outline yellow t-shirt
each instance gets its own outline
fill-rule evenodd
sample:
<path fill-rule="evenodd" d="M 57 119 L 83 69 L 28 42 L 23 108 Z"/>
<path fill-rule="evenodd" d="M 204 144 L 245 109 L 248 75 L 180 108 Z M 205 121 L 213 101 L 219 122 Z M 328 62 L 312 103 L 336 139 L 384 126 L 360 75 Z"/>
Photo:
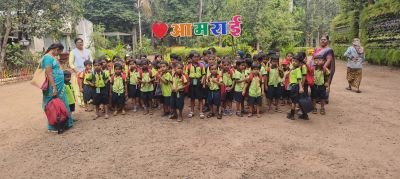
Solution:
<path fill-rule="evenodd" d="M 149 72 L 143 72 L 142 75 L 142 82 L 140 90 L 142 92 L 150 92 L 154 90 L 154 87 L 152 82 L 151 84 L 151 79 L 154 77 L 150 77 L 150 76 Z"/>
<path fill-rule="evenodd" d="M 224 82 L 223 81 L 222 78 L 221 78 L 217 76 L 211 76 L 209 77 L 208 77 L 207 81 L 207 85 L 208 85 L 210 90 L 212 91 L 219 90 L 220 88 L 219 84 L 212 81 L 215 80 L 220 83 Z"/>
<path fill-rule="evenodd" d="M 125 79 L 122 78 L 122 76 L 119 76 L 115 75 L 113 81 L 112 90 L 113 92 L 118 94 L 120 95 L 124 93 L 125 91 Z"/>
<path fill-rule="evenodd" d="M 181 91 L 182 91 L 184 90 L 180 88 L 182 88 L 185 85 L 183 84 L 187 84 L 188 83 L 188 79 L 183 75 L 179 76 L 175 74 L 173 77 L 172 82 L 173 80 L 173 84 L 172 85 L 174 89 L 181 89 L 180 92 Z"/>
<path fill-rule="evenodd" d="M 169 72 L 162 75 L 164 76 L 160 77 L 162 78 L 168 82 L 164 83 L 160 80 L 161 86 L 162 95 L 165 97 L 170 97 L 172 92 L 172 84 L 173 78 L 172 80 L 172 76 Z"/>
<path fill-rule="evenodd" d="M 252 97 L 258 97 L 262 96 L 262 86 L 261 86 L 263 82 L 262 76 L 260 79 L 260 76 L 254 76 L 250 83 L 249 90 L 249 96 Z"/>

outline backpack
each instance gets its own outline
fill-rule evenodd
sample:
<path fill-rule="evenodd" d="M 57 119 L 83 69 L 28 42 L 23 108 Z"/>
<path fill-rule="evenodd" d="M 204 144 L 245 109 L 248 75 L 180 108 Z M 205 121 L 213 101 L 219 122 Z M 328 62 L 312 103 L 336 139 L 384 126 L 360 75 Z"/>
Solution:
<path fill-rule="evenodd" d="M 106 78 L 107 79 L 105 74 L 102 70 L 100 73 L 100 74 L 102 78 L 106 85 L 106 80 L 107 82 Z M 94 71 L 92 74 L 92 81 L 91 79 L 92 84 L 95 84 L 96 80 L 96 74 Z"/>
<path fill-rule="evenodd" d="M 184 93 L 187 94 L 189 93 L 190 79 L 189 81 L 188 75 L 182 74 L 181 76 L 182 86 L 185 86 L 184 80 L 186 79 L 187 83 L 187 87 L 184 88 Z M 174 76 L 176 75 L 175 73 Z"/>
<path fill-rule="evenodd" d="M 314 77 L 315 69 L 312 68 L 308 65 L 306 65 L 307 71 L 305 82 L 310 86 L 313 86 L 315 81 Z M 323 71 L 324 77 L 326 74 L 327 70 L 324 66 Z"/>
<path fill-rule="evenodd" d="M 70 115 L 64 103 L 60 98 L 56 97 L 52 98 L 45 107 L 45 113 L 47 117 L 48 121 L 48 124 L 56 128 L 58 132 L 58 134 L 60 134 L 65 131 L 66 128 L 67 130 L 67 119 L 69 119 Z"/>
<path fill-rule="evenodd" d="M 245 88 L 246 92 L 246 95 L 244 96 L 248 96 L 250 85 L 253 80 L 254 76 L 251 72 L 251 74 L 249 76 L 247 83 L 249 83 L 249 86 L 248 84 L 246 90 Z M 262 80 L 263 78 L 261 74 L 259 74 L 260 82 L 260 87 L 262 87 Z"/>
<path fill-rule="evenodd" d="M 192 70 L 190 70 L 192 66 L 192 63 L 191 63 L 187 65 L 186 69 L 188 72 L 187 76 L 190 76 L 190 71 Z M 199 65 L 201 72 L 202 72 L 204 67 L 203 66 L 200 62 Z"/>

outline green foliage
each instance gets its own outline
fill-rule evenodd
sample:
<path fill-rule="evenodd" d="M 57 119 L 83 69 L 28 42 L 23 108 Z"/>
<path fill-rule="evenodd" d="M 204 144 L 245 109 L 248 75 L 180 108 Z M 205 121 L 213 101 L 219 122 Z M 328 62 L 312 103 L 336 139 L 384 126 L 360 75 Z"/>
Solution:
<path fill-rule="evenodd" d="M 146 55 L 151 55 L 155 53 L 155 51 L 152 46 L 151 43 L 151 39 L 147 38 L 148 37 L 144 36 L 142 38 L 142 46 L 141 48 L 138 44 L 136 47 L 136 49 L 134 49 L 134 54 L 132 54 L 136 56 L 145 54 Z"/>
<path fill-rule="evenodd" d="M 137 10 L 134 5 L 136 1 L 126 0 L 86 0 L 84 5 L 85 9 L 84 17 L 96 24 L 104 24 L 107 31 L 131 31 L 133 26 L 138 23 L 138 19 Z"/>
<path fill-rule="evenodd" d="M 6 55 L 5 62 L 7 67 L 12 68 L 20 68 L 32 65 L 37 63 L 36 62 L 34 56 L 27 50 L 22 50 L 22 47 L 18 44 L 14 44 L 14 43 L 10 45 L 7 45 L 6 51 Z"/>
<path fill-rule="evenodd" d="M 197 48 L 179 47 L 173 47 L 167 50 L 167 51 L 171 53 L 177 54 L 179 56 L 183 59 L 187 59 L 186 58 L 190 52 L 190 51 L 194 50 L 200 53 L 200 55 L 203 51 L 208 49 L 210 47 L 204 48 Z M 225 56 L 232 57 L 237 52 L 231 47 L 213 47 L 216 48 L 217 54 L 217 56 L 221 57 Z M 241 50 L 245 52 L 246 53 L 250 53 L 252 52 L 252 48 L 246 45 L 242 45 L 236 50 Z"/>
<path fill-rule="evenodd" d="M 359 31 L 359 24 L 358 26 L 359 18 L 359 12 L 357 11 L 349 11 L 351 12 L 346 12 L 340 14 L 334 18 L 331 24 L 331 36 L 334 37 L 330 40 L 332 40 L 332 46 L 344 44 L 350 44 L 354 38 L 358 37 Z"/>
<path fill-rule="evenodd" d="M 372 63 L 385 65 L 400 66 L 400 37 L 399 35 L 400 23 L 397 22 L 400 20 L 400 2 L 396 0 L 381 0 L 375 4 L 363 9 L 360 18 L 360 27 L 361 41 L 365 43 L 364 47 L 366 54 L 366 60 Z"/>
<path fill-rule="evenodd" d="M 126 51 L 123 44 L 121 43 L 119 43 L 115 48 L 111 49 L 100 49 L 100 51 L 99 55 L 102 56 L 104 55 L 105 56 L 109 59 L 111 60 L 115 58 L 114 57 L 124 58 L 127 52 Z"/>
<path fill-rule="evenodd" d="M 106 49 L 110 47 L 110 41 L 106 38 L 105 38 L 103 34 L 105 29 L 104 26 L 100 25 L 95 25 L 94 28 L 94 30 L 90 37 L 90 46 L 95 48 L 96 50 L 94 55 L 96 58 L 101 56 L 103 55 L 100 49 Z"/>

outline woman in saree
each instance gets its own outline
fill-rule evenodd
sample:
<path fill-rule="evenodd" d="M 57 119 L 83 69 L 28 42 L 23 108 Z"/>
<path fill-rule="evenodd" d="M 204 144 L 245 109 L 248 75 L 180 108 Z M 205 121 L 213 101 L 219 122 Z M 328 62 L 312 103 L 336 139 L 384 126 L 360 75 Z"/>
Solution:
<path fill-rule="evenodd" d="M 66 94 L 64 88 L 64 75 L 59 62 L 56 58 L 59 54 L 63 51 L 64 47 L 62 44 L 53 44 L 47 49 L 46 54 L 42 57 L 41 64 L 41 68 L 45 70 L 46 76 L 49 82 L 48 89 L 45 91 L 43 91 L 43 102 L 42 106 L 45 110 L 46 105 L 56 96 L 61 99 L 64 103 L 69 113 L 71 114 L 68 103 L 66 98 Z M 73 125 L 73 119 L 71 115 L 67 123 L 67 128 L 71 128 Z M 49 132 L 57 132 L 54 126 L 48 125 Z"/>
<path fill-rule="evenodd" d="M 336 68 L 335 61 L 335 57 L 333 49 L 329 47 L 329 36 L 325 35 L 323 35 L 320 39 L 320 47 L 319 47 L 314 50 L 313 57 L 321 55 L 322 56 L 326 59 L 326 64 L 325 62 L 324 68 L 325 68 L 329 69 L 330 73 L 329 78 L 330 84 L 329 82 L 329 87 L 327 90 L 327 98 L 326 102 L 328 103 L 329 99 L 329 93 L 330 89 L 334 74 L 335 74 L 335 66 Z M 313 59 L 312 62 L 313 64 Z"/>
<path fill-rule="evenodd" d="M 352 87 L 356 88 L 356 93 L 361 93 L 361 92 L 359 88 L 361 82 L 362 76 L 362 66 L 365 56 L 363 47 L 361 45 L 360 39 L 356 38 L 353 41 L 352 46 L 350 46 L 344 54 L 344 55 L 347 59 L 347 78 L 349 86 L 345 89 L 350 90 L 352 90 Z"/>

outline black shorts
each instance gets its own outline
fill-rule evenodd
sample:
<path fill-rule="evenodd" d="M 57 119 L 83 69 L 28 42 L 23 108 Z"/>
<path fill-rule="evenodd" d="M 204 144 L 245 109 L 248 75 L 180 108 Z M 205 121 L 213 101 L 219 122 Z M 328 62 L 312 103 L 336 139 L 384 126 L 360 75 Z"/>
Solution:
<path fill-rule="evenodd" d="M 92 87 L 88 85 L 83 85 L 83 99 L 85 103 L 89 102 L 92 98 L 93 100 L 94 92 L 95 92 L 93 87 Z"/>
<path fill-rule="evenodd" d="M 319 86 L 317 85 L 313 85 L 312 88 L 311 93 L 312 99 L 319 100 L 325 100 L 327 99 L 326 88 L 324 85 Z"/>
<path fill-rule="evenodd" d="M 282 95 L 282 86 L 278 85 L 277 87 L 272 86 L 268 86 L 268 89 L 266 93 L 268 95 L 266 95 L 268 99 L 272 100 L 273 99 L 280 99 Z"/>
<path fill-rule="evenodd" d="M 221 100 L 224 101 L 232 101 L 233 99 L 233 91 L 229 91 L 231 92 L 226 92 L 223 98 L 221 96 Z"/>
<path fill-rule="evenodd" d="M 70 111 L 70 112 L 74 112 L 75 110 L 75 104 L 71 104 L 69 105 Z"/>
<path fill-rule="evenodd" d="M 128 88 L 128 97 L 131 98 L 136 98 L 140 96 L 140 90 L 138 89 L 138 85 L 130 85 L 129 83 Z"/>
<path fill-rule="evenodd" d="M 220 96 L 220 90 L 216 90 L 214 91 L 209 91 L 208 96 L 208 104 L 210 105 L 214 105 L 219 106 L 220 104 L 221 99 Z"/>
<path fill-rule="evenodd" d="M 189 88 L 189 95 L 190 99 L 202 99 L 204 98 L 203 93 L 201 89 L 202 89 L 200 85 L 194 86 L 190 85 Z"/>
<path fill-rule="evenodd" d="M 200 89 L 201 88 L 200 90 L 203 98 L 201 98 L 207 100 L 209 91 L 209 88 L 207 86 L 203 88 L 201 85 Z"/>
<path fill-rule="evenodd" d="M 290 97 L 290 95 L 291 91 L 289 90 L 283 90 L 283 96 L 282 94 L 283 99 L 289 99 Z"/>
<path fill-rule="evenodd" d="M 184 92 L 178 92 L 180 93 L 173 92 L 170 99 L 170 105 L 172 109 L 174 109 L 183 110 L 184 106 L 184 101 L 185 97 Z"/>
<path fill-rule="evenodd" d="M 109 96 L 107 92 L 105 86 L 104 88 L 100 88 L 100 93 L 94 93 L 93 98 L 93 105 L 101 105 L 101 104 L 105 105 L 109 103 Z"/>
<path fill-rule="evenodd" d="M 161 96 L 160 99 L 160 103 L 164 104 L 162 105 L 170 106 L 171 96 Z"/>
<path fill-rule="evenodd" d="M 242 94 L 242 92 L 238 92 L 234 91 L 233 93 L 233 97 L 236 102 L 241 103 L 243 102 L 244 98 Z"/>
<path fill-rule="evenodd" d="M 290 87 L 291 88 L 290 97 L 292 101 L 292 103 L 298 103 L 299 97 L 299 85 L 297 84 L 291 84 Z"/>
<path fill-rule="evenodd" d="M 257 105 L 261 105 L 262 103 L 262 97 L 261 96 L 257 97 L 253 97 L 249 96 L 248 99 L 249 106 L 250 104 L 252 106 Z"/>
<path fill-rule="evenodd" d="M 124 92 L 123 94 L 118 94 L 114 92 L 112 94 L 112 105 L 113 107 L 120 106 L 125 104 L 125 96 Z"/>
<path fill-rule="evenodd" d="M 153 92 L 151 91 L 147 92 L 140 92 L 140 96 L 143 101 L 151 101 L 153 98 Z"/>

